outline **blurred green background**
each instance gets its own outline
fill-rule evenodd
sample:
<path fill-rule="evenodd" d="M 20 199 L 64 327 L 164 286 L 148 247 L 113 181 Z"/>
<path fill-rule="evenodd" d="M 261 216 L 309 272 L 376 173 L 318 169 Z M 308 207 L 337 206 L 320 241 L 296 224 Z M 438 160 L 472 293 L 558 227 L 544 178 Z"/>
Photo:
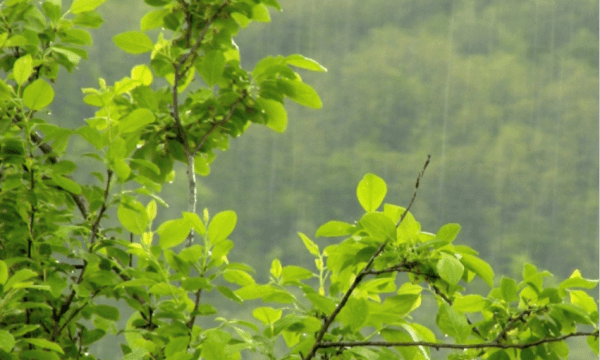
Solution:
<path fill-rule="evenodd" d="M 354 192 L 357 184 L 367 171 L 381 176 L 388 184 L 388 202 L 408 206 L 417 173 L 429 153 L 433 157 L 412 210 L 425 231 L 435 232 L 445 222 L 461 223 L 462 230 L 457 241 L 477 249 L 499 275 L 520 276 L 524 262 L 531 262 L 561 278 L 578 268 L 585 277 L 598 277 L 598 155 L 599 151 L 598 34 L 598 1 L 592 0 L 546 1 L 534 0 L 281 0 L 283 12 L 271 11 L 271 24 L 251 24 L 236 40 L 242 55 L 242 66 L 250 70 L 262 56 L 299 53 L 315 59 L 330 70 L 324 74 L 300 73 L 306 82 L 313 85 L 325 103 L 318 112 L 288 103 L 289 125 L 283 136 L 258 125 L 231 143 L 229 151 L 217 155 L 209 177 L 199 180 L 199 208 L 208 207 L 212 213 L 230 208 L 238 213 L 238 225 L 231 239 L 236 243 L 230 259 L 250 263 L 257 271 L 257 278 L 266 282 L 271 261 L 278 256 L 284 264 L 313 265 L 297 234 L 299 230 L 314 239 L 314 231 L 327 220 L 355 221 L 362 214 Z M 109 1 L 100 8 L 106 23 L 95 32 L 89 60 L 81 63 L 75 75 L 59 77 L 53 115 L 64 125 L 77 128 L 94 110 L 82 103 L 81 87 L 96 86 L 98 76 L 113 82 L 129 74 L 132 65 L 149 62 L 146 55 L 134 56 L 121 52 L 111 41 L 112 36 L 126 30 L 139 29 L 139 20 L 148 7 L 141 1 Z M 159 210 L 162 220 L 177 216 L 186 209 L 187 185 L 181 166 L 177 180 L 162 191 L 171 208 Z M 590 352 L 580 356 L 575 351 L 570 358 L 583 360 Z M 322 247 L 330 240 L 316 239 Z"/>

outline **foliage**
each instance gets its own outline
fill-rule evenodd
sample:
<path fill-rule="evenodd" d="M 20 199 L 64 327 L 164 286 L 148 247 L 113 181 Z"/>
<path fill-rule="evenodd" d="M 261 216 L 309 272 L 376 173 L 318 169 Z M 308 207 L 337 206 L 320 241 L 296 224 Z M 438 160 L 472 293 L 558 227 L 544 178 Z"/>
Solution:
<path fill-rule="evenodd" d="M 430 348 L 467 349 L 449 356 L 458 359 L 558 358 L 568 356 L 567 337 L 587 336 L 591 348 L 598 352 L 597 302 L 585 292 L 574 288 L 593 289 L 598 282 L 583 278 L 578 271 L 557 286 L 544 286 L 544 278 L 551 275 L 526 264 L 521 282 L 506 277 L 495 283 L 493 269 L 469 247 L 452 244 L 461 228 L 456 224 L 444 225 L 437 234 L 425 233 L 409 211 L 427 163 L 419 174 L 413 198 L 407 208 L 385 203 L 379 212 L 388 189 L 383 179 L 368 173 L 359 184 L 356 195 L 366 213 L 354 224 L 331 220 L 318 229 L 316 235 L 344 239 L 323 249 L 303 233 L 299 238 L 314 258 L 317 271 L 273 261 L 269 283 L 257 284 L 248 265 L 227 260 L 234 243 L 229 238 L 238 221 L 235 211 L 197 214 L 196 175 L 208 175 L 217 149 L 227 150 L 230 138 L 242 135 L 253 122 L 282 133 L 287 127 L 284 97 L 311 108 L 321 108 L 321 99 L 291 67 L 325 72 L 320 64 L 299 54 L 264 58 L 249 72 L 240 67 L 239 50 L 232 38 L 252 21 L 270 21 L 268 6 L 280 10 L 277 0 L 237 0 L 190 2 L 182 0 L 145 0 L 155 8 L 140 20 L 140 31 L 127 31 L 112 38 L 117 47 L 130 54 L 150 54 L 150 65 L 135 65 L 129 76 L 110 84 L 100 78 L 98 88 L 83 89 L 85 103 L 97 109 L 86 125 L 74 130 L 49 123 L 47 109 L 54 99 L 60 66 L 70 72 L 87 56 L 85 47 L 93 42 L 87 29 L 99 27 L 103 20 L 96 10 L 104 0 L 76 0 L 65 10 L 60 0 L 47 0 L 40 4 L 25 0 L 9 0 L 0 4 L 0 65 L 6 76 L 0 80 L 0 325 L 0 357 L 8 359 L 95 359 L 88 347 L 108 334 L 124 334 L 123 359 L 240 359 L 242 351 L 252 351 L 270 358 L 294 359 L 329 358 L 430 358 Z M 187 166 L 188 207 L 179 217 L 154 225 L 159 206 L 167 203 L 158 195 L 163 185 L 173 180 L 175 160 Z M 255 307 L 251 314 L 262 324 L 224 318 L 217 307 L 204 300 L 211 291 L 238 303 L 257 298 L 276 305 Z M 81 184 L 72 179 L 79 164 L 63 159 L 71 136 L 81 136 L 95 151 L 80 155 L 103 171 L 92 172 L 98 182 Z M 455 343 L 442 342 L 432 330 L 412 320 L 410 313 L 420 306 L 424 295 L 431 295 L 439 305 L 436 320 L 440 332 L 454 339 Z M 487 297 L 465 293 L 465 284 L 478 277 L 492 288 Z M 125 302 L 132 312 L 124 329 L 116 325 L 122 315 L 113 302 Z M 284 354 L 278 354 L 274 346 L 279 338 L 288 346 Z M 154 40 L 145 31 L 155 28 L 163 29 Z M 113 227 L 107 219 L 115 214 L 120 224 Z M 594 327 L 593 331 L 578 331 L 580 326 Z M 160 87 L 154 77 L 168 84 Z"/>

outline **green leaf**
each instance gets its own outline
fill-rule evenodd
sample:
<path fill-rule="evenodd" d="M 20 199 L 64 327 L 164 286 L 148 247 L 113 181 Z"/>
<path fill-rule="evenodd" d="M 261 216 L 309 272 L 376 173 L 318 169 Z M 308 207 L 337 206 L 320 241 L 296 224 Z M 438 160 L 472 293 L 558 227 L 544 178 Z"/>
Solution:
<path fill-rule="evenodd" d="M 22 283 L 31 278 L 37 276 L 37 273 L 29 269 L 21 269 L 12 275 L 5 284 L 4 288 L 5 292 L 9 290 L 13 287 L 19 287 L 17 285 Z"/>
<path fill-rule="evenodd" d="M 596 354 L 598 357 L 599 353 L 599 348 L 600 346 L 599 337 L 595 336 L 588 336 L 587 339 L 587 343 L 590 347 Z"/>
<path fill-rule="evenodd" d="M 402 295 L 397 295 L 386 298 L 381 309 L 385 312 L 403 317 L 419 307 L 421 304 L 422 296 L 419 294 L 400 294 Z"/>
<path fill-rule="evenodd" d="M 230 250 L 234 247 L 234 243 L 230 240 L 225 240 L 220 242 L 212 248 L 212 252 L 211 255 L 213 259 L 221 260 L 219 259 L 221 259 L 228 254 Z"/>
<path fill-rule="evenodd" d="M 8 278 L 8 268 L 5 262 L 1 260 L 0 261 L 0 285 L 4 285 L 6 282 Z"/>
<path fill-rule="evenodd" d="M 115 307 L 107 305 L 96 305 L 94 309 L 94 312 L 101 317 L 106 319 L 115 321 L 119 320 L 120 317 L 119 310 Z"/>
<path fill-rule="evenodd" d="M 356 228 L 352 225 L 344 222 L 338 221 L 330 221 L 320 226 L 316 233 L 315 237 L 334 237 L 345 236 L 353 233 Z"/>
<path fill-rule="evenodd" d="M 23 338 L 21 340 L 31 344 L 35 346 L 50 350 L 57 352 L 61 354 L 65 354 L 62 348 L 57 343 L 49 341 L 45 339 L 39 338 Z"/>
<path fill-rule="evenodd" d="M 363 227 L 369 234 L 372 237 L 376 240 L 381 242 L 388 241 L 394 241 L 396 238 L 396 231 L 395 224 L 385 214 L 381 213 L 371 212 L 366 214 L 361 218 L 360 223 Z"/>
<path fill-rule="evenodd" d="M 73 24 L 84 27 L 93 28 L 97 28 L 101 26 L 103 22 L 102 17 L 98 13 L 91 11 L 81 13 L 77 14 L 73 19 Z"/>
<path fill-rule="evenodd" d="M 143 108 L 138 108 L 131 112 L 126 116 L 119 121 L 119 128 L 120 132 L 125 133 L 131 132 L 139 129 L 150 123 L 154 122 L 155 118 L 153 113 L 149 109 Z"/>
<path fill-rule="evenodd" d="M 191 228 L 191 224 L 187 220 L 183 219 L 176 219 L 167 221 L 160 225 L 156 231 L 160 236 L 159 244 L 162 249 L 167 249 L 178 245 L 182 243 L 186 238 L 190 232 Z"/>
<path fill-rule="evenodd" d="M 281 263 L 279 259 L 274 259 L 272 262 L 271 268 L 270 271 L 271 275 L 277 279 L 278 279 L 281 277 L 282 267 Z"/>
<path fill-rule="evenodd" d="M 148 86 L 152 84 L 153 78 L 152 72 L 148 66 L 144 64 L 140 64 L 142 65 L 137 65 L 131 69 L 131 79 L 132 79 L 139 82 L 143 85 L 144 85 Z"/>
<path fill-rule="evenodd" d="M 280 91 L 294 101 L 301 105 L 316 109 L 320 109 L 322 107 L 322 103 L 316 91 L 309 85 L 297 80 L 279 79 L 277 81 Z"/>
<path fill-rule="evenodd" d="M 200 234 L 203 235 L 205 234 L 206 230 L 204 223 L 200 220 L 199 216 L 195 213 L 185 212 L 183 212 L 183 218 L 187 220 L 191 225 L 194 230 Z"/>
<path fill-rule="evenodd" d="M 436 239 L 437 239 L 448 242 L 449 243 L 453 241 L 457 236 L 461 228 L 462 227 L 458 224 L 450 223 L 451 224 L 446 224 L 442 226 L 436 235 Z"/>
<path fill-rule="evenodd" d="M 130 197 L 123 197 L 117 211 L 118 218 L 122 225 L 129 231 L 135 234 L 140 235 L 144 232 L 147 227 L 149 222 L 145 208 L 140 202 Z"/>
<path fill-rule="evenodd" d="M 312 255 L 316 256 L 320 256 L 320 252 L 318 246 L 310 239 L 304 234 L 300 232 L 298 232 L 298 234 L 301 238 L 306 248 Z"/>
<path fill-rule="evenodd" d="M 369 314 L 369 308 L 367 299 L 363 298 L 350 297 L 345 305 L 340 312 L 337 319 L 345 325 L 356 331 L 362 328 L 362 327 L 366 322 L 368 318 Z"/>
<path fill-rule="evenodd" d="M 208 228 L 208 233 L 210 242 L 214 245 L 226 239 L 233 231 L 235 227 L 237 220 L 237 216 L 234 211 L 228 210 L 216 214 L 210 222 Z"/>
<path fill-rule="evenodd" d="M 51 178 L 56 185 L 73 194 L 80 195 L 82 190 L 80 186 L 74 181 L 61 175 L 55 175 Z"/>
<path fill-rule="evenodd" d="M 517 293 L 517 285 L 515 280 L 510 278 L 502 277 L 501 281 L 501 285 L 500 287 L 503 299 L 508 302 L 512 302 L 513 301 L 518 300 Z"/>
<path fill-rule="evenodd" d="M 209 87 L 212 86 L 219 81 L 223 73 L 225 65 L 225 57 L 221 51 L 213 50 L 215 51 L 209 51 L 203 56 L 197 69 L 200 74 L 205 82 Z"/>
<path fill-rule="evenodd" d="M 31 54 L 26 55 L 21 57 L 16 60 L 13 66 L 13 76 L 18 85 L 21 85 L 26 82 L 32 73 L 33 72 L 32 59 Z"/>
<path fill-rule="evenodd" d="M 206 278 L 199 277 L 196 277 L 192 278 L 187 278 L 183 280 L 181 284 L 184 290 L 189 291 L 196 291 L 200 289 L 208 289 L 212 288 L 212 286 L 208 281 Z"/>
<path fill-rule="evenodd" d="M 465 267 L 479 276 L 491 287 L 493 287 L 494 275 L 493 270 L 489 264 L 475 256 L 466 254 L 462 254 L 460 261 Z"/>
<path fill-rule="evenodd" d="M 228 282 L 237 284 L 241 286 L 245 286 L 250 285 L 255 283 L 255 280 L 249 274 L 244 271 L 232 269 L 226 269 L 223 273 L 223 278 Z"/>
<path fill-rule="evenodd" d="M 250 300 L 259 298 L 263 298 L 263 297 L 271 294 L 275 291 L 270 285 L 266 285 L 252 284 L 239 289 L 235 291 L 236 295 L 245 300 Z"/>
<path fill-rule="evenodd" d="M 468 323 L 465 316 L 455 310 L 445 303 L 441 303 L 436 318 L 436 322 L 438 326 L 444 333 L 457 339 L 457 341 L 463 341 L 471 334 L 471 327 Z"/>
<path fill-rule="evenodd" d="M 94 10 L 99 6 L 107 0 L 74 0 L 71 6 L 70 11 L 74 14 L 78 14 L 80 13 Z"/>
<path fill-rule="evenodd" d="M 113 37 L 114 43 L 120 48 L 126 52 L 133 54 L 139 54 L 147 52 L 152 51 L 154 47 L 152 40 L 144 32 L 138 31 L 129 31 L 117 35 Z"/>
<path fill-rule="evenodd" d="M 298 266 L 290 265 L 292 266 L 287 266 L 282 269 L 282 284 L 294 283 L 298 281 L 311 278 L 315 275 L 309 270 Z"/>
<path fill-rule="evenodd" d="M 163 26 L 163 18 L 170 13 L 170 9 L 160 9 L 158 10 L 151 11 L 145 14 L 140 21 L 140 29 L 143 31 L 152 29 Z"/>
<path fill-rule="evenodd" d="M 387 192 L 387 187 L 385 181 L 374 174 L 367 173 L 359 183 L 357 189 L 357 196 L 360 203 L 366 212 L 373 212 L 380 206 Z"/>
<path fill-rule="evenodd" d="M 265 5 L 261 4 L 256 4 L 252 9 L 252 20 L 259 22 L 269 22 L 271 21 L 269 11 Z"/>
<path fill-rule="evenodd" d="M 243 302 L 242 298 L 235 293 L 230 289 L 228 287 L 222 286 L 217 286 L 217 290 L 223 295 L 228 298 L 239 303 L 243 303 Z"/>
<path fill-rule="evenodd" d="M 13 348 L 15 345 L 15 340 L 13 336 L 8 331 L 4 330 L 0 330 L 0 350 L 2 350 L 8 353 L 10 353 Z"/>
<path fill-rule="evenodd" d="M 500 349 L 493 352 L 487 359 L 490 360 L 511 360 L 511 358 L 505 350 Z"/>
<path fill-rule="evenodd" d="M 26 87 L 23 93 L 23 101 L 26 106 L 32 110 L 39 110 L 43 108 L 52 103 L 54 96 L 54 90 L 46 81 L 42 79 L 38 79 Z"/>
<path fill-rule="evenodd" d="M 436 266 L 437 271 L 440 277 L 447 282 L 452 285 L 456 285 L 461 279 L 463 275 L 464 271 L 464 266 L 455 256 L 442 252 L 441 254 L 442 258 L 438 262 Z"/>
<path fill-rule="evenodd" d="M 489 304 L 489 301 L 485 298 L 479 295 L 469 294 L 471 295 L 466 295 L 461 297 L 457 297 L 454 301 L 452 307 L 456 310 L 460 312 L 479 312 L 486 308 Z"/>
<path fill-rule="evenodd" d="M 575 270 L 569 278 L 561 282 L 559 286 L 560 289 L 575 288 L 579 288 L 592 289 L 598 285 L 599 280 L 586 279 L 581 276 L 580 270 Z"/>
<path fill-rule="evenodd" d="M 573 304 L 555 304 L 554 307 L 559 309 L 565 312 L 568 318 L 576 321 L 583 324 L 593 324 L 588 313 L 584 309 L 577 305 Z"/>
<path fill-rule="evenodd" d="M 305 296 L 312 304 L 314 306 L 319 310 L 326 314 L 331 314 L 334 310 L 336 306 L 335 302 L 324 296 L 314 293 L 312 294 L 306 294 Z"/>
<path fill-rule="evenodd" d="M 327 69 L 314 60 L 303 56 L 299 54 L 293 54 L 286 57 L 287 64 L 301 68 L 318 72 L 326 72 Z"/>
<path fill-rule="evenodd" d="M 252 313 L 253 316 L 260 321 L 265 325 L 272 324 L 276 321 L 281 318 L 282 313 L 282 309 L 274 309 L 270 307 L 259 307 L 254 309 Z"/>
<path fill-rule="evenodd" d="M 264 111 L 267 117 L 266 126 L 277 132 L 282 133 L 286 130 L 287 126 L 287 113 L 284 106 L 280 102 L 269 99 L 265 99 L 260 97 L 255 100 L 261 107 Z"/>
<path fill-rule="evenodd" d="M 201 245 L 195 244 L 182 250 L 179 254 L 179 256 L 181 259 L 190 263 L 195 263 L 199 261 L 203 254 Z"/>

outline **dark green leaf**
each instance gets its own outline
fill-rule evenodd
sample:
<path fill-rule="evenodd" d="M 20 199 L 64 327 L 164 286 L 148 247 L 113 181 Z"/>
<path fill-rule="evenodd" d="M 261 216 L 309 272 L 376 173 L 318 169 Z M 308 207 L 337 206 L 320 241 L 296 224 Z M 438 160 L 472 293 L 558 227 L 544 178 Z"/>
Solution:
<path fill-rule="evenodd" d="M 207 85 L 212 86 L 217 83 L 220 79 L 223 73 L 225 65 L 225 57 L 221 51 L 214 50 L 207 52 L 201 60 L 200 65 L 196 67 L 198 71 Z"/>
<path fill-rule="evenodd" d="M 94 309 L 94 312 L 101 317 L 106 319 L 115 321 L 119 320 L 120 317 L 119 310 L 115 307 L 107 305 L 96 305 Z"/>
<path fill-rule="evenodd" d="M 88 345 L 93 343 L 100 339 L 105 335 L 105 331 L 101 329 L 92 329 L 94 330 L 84 332 L 81 338 L 81 344 L 84 345 Z"/>

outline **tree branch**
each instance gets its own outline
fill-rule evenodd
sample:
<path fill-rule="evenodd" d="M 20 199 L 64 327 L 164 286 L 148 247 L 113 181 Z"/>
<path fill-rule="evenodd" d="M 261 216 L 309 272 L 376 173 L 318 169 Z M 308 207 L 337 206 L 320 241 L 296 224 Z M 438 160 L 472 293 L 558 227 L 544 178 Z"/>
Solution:
<path fill-rule="evenodd" d="M 577 332 L 554 338 L 545 338 L 528 343 L 520 344 L 505 344 L 494 342 L 475 344 L 449 344 L 430 342 L 419 341 L 413 342 L 397 342 L 375 341 L 357 341 L 323 342 L 315 346 L 319 348 L 354 347 L 412 347 L 421 346 L 433 348 L 437 350 L 442 349 L 484 349 L 488 348 L 515 349 L 523 349 L 536 346 L 547 343 L 562 341 L 570 337 L 591 336 L 599 337 L 599 330 L 592 332 Z"/>
<path fill-rule="evenodd" d="M 330 316 L 325 319 L 322 327 L 316 336 L 314 345 L 303 360 L 310 360 L 316 355 L 316 351 L 321 347 L 323 338 L 329 327 L 333 322 L 336 317 L 345 305 L 354 290 L 362 280 L 362 279 L 370 270 L 375 258 L 381 254 L 387 244 L 386 240 L 370 258 L 366 266 L 358 274 Z M 431 155 L 428 155 L 427 159 L 422 169 L 419 173 L 416 181 L 414 194 L 409 205 L 402 215 L 396 227 L 398 227 L 405 217 L 413 203 L 416 197 L 420 180 L 430 160 Z"/>

